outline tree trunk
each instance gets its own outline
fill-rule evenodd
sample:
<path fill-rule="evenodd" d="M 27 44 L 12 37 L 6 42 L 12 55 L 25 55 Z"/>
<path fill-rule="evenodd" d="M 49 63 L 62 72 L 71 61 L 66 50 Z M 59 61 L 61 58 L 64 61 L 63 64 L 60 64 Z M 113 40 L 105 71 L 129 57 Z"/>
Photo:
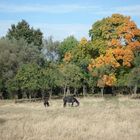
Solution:
<path fill-rule="evenodd" d="M 104 87 L 101 87 L 101 94 L 103 98 L 104 95 Z"/>
<path fill-rule="evenodd" d="M 45 90 L 43 89 L 41 93 L 42 97 L 43 100 L 45 96 Z"/>
<path fill-rule="evenodd" d="M 23 98 L 27 99 L 27 95 L 26 91 L 23 91 L 22 98 Z"/>
<path fill-rule="evenodd" d="M 77 88 L 74 88 L 74 95 L 77 95 Z"/>
<path fill-rule="evenodd" d="M 31 93 L 29 93 L 29 98 L 31 103 Z"/>
<path fill-rule="evenodd" d="M 70 95 L 70 89 L 68 85 L 67 90 L 67 95 Z"/>
<path fill-rule="evenodd" d="M 134 95 L 138 94 L 137 93 L 137 84 L 135 84 L 134 89 Z"/>
<path fill-rule="evenodd" d="M 49 98 L 51 101 L 52 95 L 52 86 L 49 93 Z"/>
<path fill-rule="evenodd" d="M 64 93 L 63 95 L 65 98 L 66 94 L 66 84 L 63 88 L 63 93 Z"/>
<path fill-rule="evenodd" d="M 93 85 L 91 89 L 92 90 L 92 94 L 94 94 L 95 90 Z"/>
<path fill-rule="evenodd" d="M 0 99 L 2 100 L 3 99 L 3 95 L 1 91 L 0 93 Z"/>
<path fill-rule="evenodd" d="M 83 94 L 84 98 L 87 93 L 86 85 L 83 85 Z"/>

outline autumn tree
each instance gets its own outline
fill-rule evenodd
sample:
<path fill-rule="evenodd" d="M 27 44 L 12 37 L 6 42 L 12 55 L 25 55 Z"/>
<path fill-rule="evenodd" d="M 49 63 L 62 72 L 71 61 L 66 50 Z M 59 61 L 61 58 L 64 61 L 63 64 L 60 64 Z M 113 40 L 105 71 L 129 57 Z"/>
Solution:
<path fill-rule="evenodd" d="M 86 89 L 87 89 L 88 82 L 90 77 L 88 71 L 87 67 L 90 61 L 91 57 L 91 56 L 96 55 L 96 49 L 95 51 L 92 43 L 92 42 L 83 37 L 75 47 L 74 47 L 69 51 L 65 53 L 63 61 L 66 63 L 72 63 L 78 66 L 81 70 L 82 77 L 81 80 L 81 84 L 83 88 L 83 95 L 86 95 L 87 91 Z"/>
<path fill-rule="evenodd" d="M 89 34 L 94 45 L 98 49 L 100 53 L 105 53 L 106 49 L 111 48 L 122 48 L 122 46 L 126 46 L 123 48 L 129 48 L 132 50 L 136 50 L 140 49 L 139 38 L 140 40 L 140 31 L 137 27 L 137 26 L 130 18 L 130 17 L 125 16 L 118 14 L 114 14 L 110 17 L 108 17 L 103 19 L 99 21 L 98 21 L 92 25 L 92 29 L 90 29 Z"/>
<path fill-rule="evenodd" d="M 123 70 L 123 74 L 127 74 L 133 67 L 133 64 L 136 51 L 137 53 L 140 49 L 140 31 L 137 27 L 135 23 L 129 17 L 118 14 L 114 14 L 110 17 L 108 17 L 94 23 L 91 30 L 89 32 L 92 42 L 94 46 L 98 51 L 100 55 L 96 58 L 92 59 L 91 62 L 88 67 L 89 71 L 90 71 L 94 74 L 95 69 L 99 68 L 103 66 L 107 66 L 110 65 L 111 71 L 113 71 L 114 72 L 110 74 L 112 75 L 102 75 L 102 80 L 105 81 L 105 85 L 112 86 L 116 78 L 119 82 L 119 77 Z"/>

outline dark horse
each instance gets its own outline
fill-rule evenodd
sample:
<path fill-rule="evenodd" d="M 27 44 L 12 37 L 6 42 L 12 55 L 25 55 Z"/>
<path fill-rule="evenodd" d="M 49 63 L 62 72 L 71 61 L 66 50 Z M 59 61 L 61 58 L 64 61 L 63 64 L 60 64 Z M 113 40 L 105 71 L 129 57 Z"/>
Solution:
<path fill-rule="evenodd" d="M 65 96 L 63 99 L 63 104 L 64 102 L 63 106 L 65 107 L 67 103 L 73 103 L 70 105 L 74 106 L 73 105 L 75 101 L 78 107 L 80 103 L 79 102 L 75 97 L 71 96 Z"/>
<path fill-rule="evenodd" d="M 50 106 L 49 101 L 49 97 L 44 97 L 44 104 L 45 108 L 46 106 Z"/>

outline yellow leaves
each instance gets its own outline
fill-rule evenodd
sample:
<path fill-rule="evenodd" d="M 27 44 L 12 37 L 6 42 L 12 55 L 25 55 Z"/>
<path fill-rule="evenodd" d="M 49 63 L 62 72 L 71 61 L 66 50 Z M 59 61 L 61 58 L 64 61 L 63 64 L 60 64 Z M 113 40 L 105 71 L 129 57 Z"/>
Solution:
<path fill-rule="evenodd" d="M 61 69 L 65 66 L 62 64 L 60 64 L 59 67 Z"/>
<path fill-rule="evenodd" d="M 83 37 L 80 42 L 79 44 L 83 46 L 86 46 L 88 42 L 86 38 L 84 37 Z"/>
<path fill-rule="evenodd" d="M 117 68 L 121 65 L 116 61 L 116 57 L 115 59 L 113 52 L 113 49 L 109 49 L 105 52 L 107 53 L 103 56 L 104 55 L 101 55 L 97 58 L 96 59 L 92 59 L 90 65 L 89 63 L 88 70 L 91 71 L 92 71 L 94 67 L 97 68 L 98 68 L 104 65 L 110 65 L 114 68 Z"/>
<path fill-rule="evenodd" d="M 90 70 L 91 72 L 93 67 L 90 63 L 87 68 L 88 68 L 89 72 Z"/>
<path fill-rule="evenodd" d="M 66 52 L 64 56 L 64 61 L 69 62 L 72 58 L 72 56 L 70 52 Z"/>
<path fill-rule="evenodd" d="M 123 49 L 125 48 L 117 48 L 115 49 L 114 49 L 113 53 L 117 61 L 118 60 L 122 60 L 123 62 L 123 66 L 127 66 L 130 67 L 131 65 L 132 60 L 133 62 L 134 56 L 134 55 L 131 49 L 127 48 Z"/>
<path fill-rule="evenodd" d="M 140 29 L 136 28 L 137 29 L 132 29 L 131 32 L 132 35 L 135 36 L 140 36 Z"/>
<path fill-rule="evenodd" d="M 123 24 L 119 27 L 118 28 L 118 33 L 120 34 L 124 34 L 125 33 L 126 34 L 131 33 L 132 29 L 133 31 L 133 33 L 136 32 L 134 31 L 138 29 L 137 28 L 136 24 L 132 21 L 130 21 L 130 18 L 129 20 L 125 20 Z M 132 34 L 132 35 L 136 35 L 134 34 Z"/>
<path fill-rule="evenodd" d="M 134 36 L 133 34 L 129 34 L 129 33 L 125 35 L 125 39 L 129 42 L 131 42 L 131 41 Z"/>
<path fill-rule="evenodd" d="M 137 27 L 135 23 L 132 21 L 128 21 L 128 23 L 127 21 L 125 25 L 129 27 L 129 29 L 132 29 Z"/>
<path fill-rule="evenodd" d="M 123 59 L 124 51 L 122 48 L 117 48 L 113 50 L 113 53 L 117 61 L 118 60 Z"/>
<path fill-rule="evenodd" d="M 134 54 L 133 53 L 130 49 L 126 49 L 125 52 L 125 54 L 123 58 L 123 66 L 131 67 L 131 62 L 132 62 L 134 58 Z"/>
<path fill-rule="evenodd" d="M 115 85 L 115 84 L 117 80 L 115 76 L 116 75 L 112 73 L 112 74 L 107 75 L 103 75 L 98 81 L 97 86 L 102 87 L 107 86 L 111 86 Z"/>
<path fill-rule="evenodd" d="M 120 41 L 116 39 L 112 39 L 110 43 L 109 41 L 109 45 L 108 43 L 109 47 L 114 46 L 112 47 L 116 46 L 114 47 L 119 46 L 120 46 Z"/>
<path fill-rule="evenodd" d="M 130 42 L 127 47 L 133 51 L 135 51 L 140 50 L 140 42 L 138 41 L 134 41 L 136 42 Z"/>
<path fill-rule="evenodd" d="M 96 67 L 99 71 L 101 68 L 101 72 L 99 73 L 101 77 L 99 81 L 99 85 L 105 85 L 112 86 L 116 79 L 115 76 L 107 75 L 102 76 L 105 73 L 110 73 L 107 71 L 110 71 L 117 72 L 116 76 L 118 76 L 123 68 L 124 66 L 124 71 L 126 67 L 131 69 L 134 59 L 134 54 L 136 51 L 140 51 L 140 39 L 139 41 L 140 35 L 140 29 L 138 29 L 136 24 L 132 21 L 130 17 L 125 16 L 118 14 L 114 14 L 110 17 L 102 19 L 104 20 L 99 21 L 95 24 L 94 25 L 92 29 L 93 30 L 92 34 L 92 38 L 93 44 L 99 51 L 99 56 L 95 59 L 91 60 L 91 62 L 88 67 L 89 71 L 91 72 L 93 76 L 98 76 L 92 72 L 96 71 Z"/>
<path fill-rule="evenodd" d="M 92 59 L 90 64 L 88 65 L 88 69 L 92 74 L 94 69 L 95 68 L 99 68 L 105 65 L 110 65 L 111 67 L 116 69 L 120 67 L 121 66 L 131 67 L 132 62 L 134 59 L 134 55 L 132 50 L 128 48 L 121 48 L 117 47 L 119 48 L 111 49 L 111 48 L 106 51 L 105 55 L 101 55 L 95 59 Z M 93 74 L 93 76 L 98 76 L 94 74 Z M 122 61 L 119 61 L 120 60 Z M 109 83 L 108 84 L 109 86 Z"/>
<path fill-rule="evenodd" d="M 103 75 L 102 79 L 106 86 L 111 86 L 115 84 L 117 80 L 114 74 L 111 74 L 107 75 Z"/>

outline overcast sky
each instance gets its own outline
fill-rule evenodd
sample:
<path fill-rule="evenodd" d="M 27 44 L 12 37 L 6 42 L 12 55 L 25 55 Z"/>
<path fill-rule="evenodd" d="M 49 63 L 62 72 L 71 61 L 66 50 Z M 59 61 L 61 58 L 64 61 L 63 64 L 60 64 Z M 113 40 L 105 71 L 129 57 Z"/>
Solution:
<path fill-rule="evenodd" d="M 62 40 L 65 38 L 70 35 L 74 35 L 77 39 L 79 39 L 84 36 L 88 38 L 88 32 L 94 22 L 103 18 L 104 17 L 110 16 L 114 13 L 118 13 L 131 16 L 138 26 L 139 28 L 140 26 L 140 0 L 0 0 L 0 37 L 4 36 L 12 24 L 16 24 L 23 19 L 25 19 L 29 24 L 35 28 L 40 28 L 43 33 L 44 33 L 44 37 L 46 38 L 51 35 L 53 36 L 55 40 Z"/>

